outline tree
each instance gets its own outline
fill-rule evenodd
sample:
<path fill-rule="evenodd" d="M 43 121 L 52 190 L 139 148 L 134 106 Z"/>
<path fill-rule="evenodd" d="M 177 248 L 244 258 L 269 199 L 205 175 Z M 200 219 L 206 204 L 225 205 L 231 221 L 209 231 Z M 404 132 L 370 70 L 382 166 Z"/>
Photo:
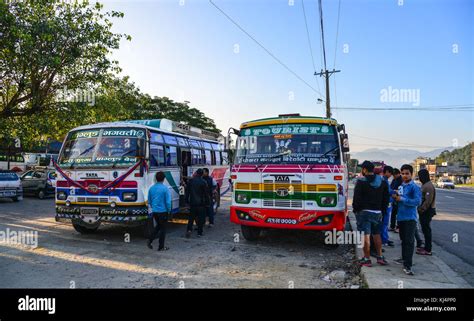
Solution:
<path fill-rule="evenodd" d="M 38 0 L 34 1 L 0 1 L 0 85 L 2 93 L 0 104 L 0 119 L 34 115 L 57 108 L 62 105 L 58 98 L 60 91 L 74 90 L 78 88 L 85 90 L 94 90 L 98 84 L 105 81 L 111 73 L 120 71 L 117 61 L 111 61 L 108 55 L 112 49 L 118 49 L 121 37 L 125 37 L 130 40 L 130 36 L 111 32 L 112 23 L 110 19 L 114 17 L 123 17 L 123 13 L 111 11 L 103 13 L 101 4 L 90 5 L 88 1 L 77 1 Z"/>
<path fill-rule="evenodd" d="M 471 143 L 468 143 L 467 145 L 461 148 L 455 149 L 450 152 L 450 151 L 446 150 L 441 153 L 437 158 L 436 156 L 436 164 L 440 164 L 444 162 L 459 162 L 463 164 L 471 166 Z"/>
<path fill-rule="evenodd" d="M 98 95 L 93 98 L 93 105 L 88 102 L 66 101 L 58 103 L 55 109 L 48 109 L 33 116 L 18 116 L 8 119 L 0 119 L 0 139 L 8 133 L 6 138 L 17 137 L 21 138 L 23 150 L 32 150 L 39 146 L 43 146 L 48 139 L 62 141 L 69 130 L 78 126 L 102 122 L 111 122 L 115 121 L 166 118 L 177 121 L 181 121 L 193 126 L 212 131 L 219 132 L 215 125 L 214 121 L 195 108 L 191 108 L 185 103 L 178 103 L 166 97 L 156 97 L 152 98 L 148 95 L 141 92 L 139 88 L 126 77 L 121 78 L 110 78 L 94 91 Z M 6 146 L 0 140 L 0 146 Z"/>

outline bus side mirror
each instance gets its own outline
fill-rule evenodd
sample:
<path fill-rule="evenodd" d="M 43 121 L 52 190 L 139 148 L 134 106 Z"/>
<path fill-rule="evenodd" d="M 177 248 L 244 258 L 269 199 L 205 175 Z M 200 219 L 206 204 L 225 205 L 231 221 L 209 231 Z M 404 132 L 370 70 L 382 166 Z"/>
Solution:
<path fill-rule="evenodd" d="M 341 134 L 341 136 L 342 152 L 346 153 L 350 151 L 349 145 L 348 134 Z"/>

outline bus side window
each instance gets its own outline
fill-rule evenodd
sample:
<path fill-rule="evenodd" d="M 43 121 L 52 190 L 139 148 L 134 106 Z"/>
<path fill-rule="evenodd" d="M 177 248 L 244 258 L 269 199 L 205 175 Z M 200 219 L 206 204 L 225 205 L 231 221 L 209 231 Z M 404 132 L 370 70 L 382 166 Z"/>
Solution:
<path fill-rule="evenodd" d="M 218 165 L 222 165 L 221 160 L 221 156 L 219 151 L 215 151 L 215 164 Z"/>
<path fill-rule="evenodd" d="M 204 152 L 207 152 L 203 149 L 200 150 L 201 154 L 200 163 L 201 165 L 205 165 L 206 163 L 206 153 Z"/>
<path fill-rule="evenodd" d="M 150 162 L 151 166 L 164 166 L 165 164 L 165 159 L 163 147 L 164 146 L 152 144 L 150 146 Z"/>
<path fill-rule="evenodd" d="M 216 160 L 216 152 L 214 151 L 209 152 L 211 153 L 211 165 L 217 165 Z"/>
<path fill-rule="evenodd" d="M 165 166 L 176 166 L 178 165 L 177 158 L 177 148 L 173 146 L 165 146 Z"/>
<path fill-rule="evenodd" d="M 209 150 L 204 150 L 205 156 L 205 165 L 210 165 L 212 164 L 212 160 L 211 151 Z"/>
<path fill-rule="evenodd" d="M 197 149 L 192 149 L 192 165 L 197 165 L 201 164 L 201 150 Z"/>

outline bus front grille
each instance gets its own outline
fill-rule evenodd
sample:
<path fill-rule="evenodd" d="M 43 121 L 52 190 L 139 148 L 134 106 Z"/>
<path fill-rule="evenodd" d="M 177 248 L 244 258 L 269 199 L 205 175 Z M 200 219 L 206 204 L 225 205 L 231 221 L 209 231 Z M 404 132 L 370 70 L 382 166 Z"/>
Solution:
<path fill-rule="evenodd" d="M 77 197 L 77 202 L 80 203 L 108 203 L 108 198 L 98 197 Z"/>
<path fill-rule="evenodd" d="M 302 208 L 303 204 L 302 200 L 284 200 L 268 199 L 264 199 L 263 202 L 263 206 L 266 207 L 277 207 L 296 208 Z"/>

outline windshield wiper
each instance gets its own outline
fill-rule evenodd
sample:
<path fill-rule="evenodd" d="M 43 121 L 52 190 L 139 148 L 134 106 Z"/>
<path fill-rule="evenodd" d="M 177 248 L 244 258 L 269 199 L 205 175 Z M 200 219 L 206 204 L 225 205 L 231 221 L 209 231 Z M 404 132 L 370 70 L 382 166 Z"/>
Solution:
<path fill-rule="evenodd" d="M 133 152 L 137 153 L 137 149 L 133 149 L 135 150 L 131 150 L 125 153 L 118 157 L 120 157 L 120 158 L 114 161 L 112 165 L 112 168 L 115 168 L 117 164 L 117 162 L 121 161 L 121 160 L 129 154 Z"/>
<path fill-rule="evenodd" d="M 277 158 L 283 156 L 290 155 L 292 153 L 291 150 L 288 150 L 279 154 L 268 157 L 268 158 L 272 159 L 273 158 Z"/>
<path fill-rule="evenodd" d="M 321 157 L 323 157 L 334 151 L 339 148 L 339 146 L 335 146 L 335 147 L 331 149 L 325 153 L 320 156 Z"/>

